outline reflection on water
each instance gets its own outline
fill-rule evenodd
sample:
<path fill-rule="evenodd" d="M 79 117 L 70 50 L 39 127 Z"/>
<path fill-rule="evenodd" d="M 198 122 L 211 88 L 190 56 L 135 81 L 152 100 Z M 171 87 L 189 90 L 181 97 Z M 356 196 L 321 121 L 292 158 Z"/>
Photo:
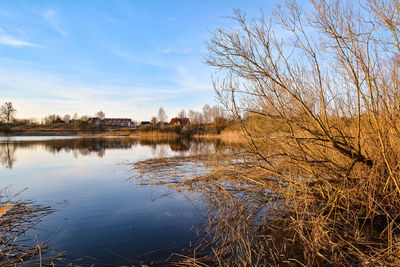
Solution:
<path fill-rule="evenodd" d="M 68 253 L 68 261 L 79 265 L 102 264 L 119 265 L 140 264 L 144 261 L 160 260 L 188 246 L 193 239 L 192 226 L 200 223 L 202 219 L 185 196 L 162 185 L 148 186 L 139 186 L 126 180 L 131 176 L 130 167 L 120 163 L 160 157 L 212 153 L 218 148 L 218 144 L 211 142 L 207 143 L 187 140 L 143 140 L 136 138 L 99 138 L 95 137 L 79 138 L 50 138 L 46 137 L 22 138 L 10 138 L 0 137 L 0 180 L 3 187 L 10 185 L 13 192 L 19 192 L 27 188 L 19 197 L 32 200 L 41 205 L 55 207 L 55 212 L 46 216 L 46 220 L 39 223 L 36 229 L 27 234 L 41 242 L 49 240 L 54 244 L 54 248 Z M 149 251 L 158 251 L 150 255 Z"/>
<path fill-rule="evenodd" d="M 130 138 L 123 137 L 119 138 L 111 137 L 64 138 L 42 139 L 36 137 L 35 139 L 0 137 L 0 159 L 1 165 L 11 169 L 17 160 L 15 151 L 19 149 L 25 149 L 34 150 L 43 148 L 47 151 L 54 154 L 59 153 L 72 153 L 76 159 L 78 156 L 95 155 L 101 158 L 105 155 L 106 150 L 130 149 L 138 145 L 147 146 L 151 147 L 153 151 L 153 157 L 163 157 L 167 156 L 166 149 L 164 146 L 157 150 L 160 145 L 168 145 L 170 150 L 176 152 L 181 152 L 181 156 L 187 153 L 194 154 L 204 153 L 208 154 L 212 152 L 215 146 L 213 142 L 205 143 L 187 139 L 179 139 L 159 140 L 155 141 L 150 139 Z"/>
<path fill-rule="evenodd" d="M 5 166 L 7 168 L 12 168 L 16 160 L 15 153 L 16 148 L 15 145 L 9 142 L 5 142 L 7 143 L 1 143 L 0 146 L 0 159 L 1 165 Z"/>

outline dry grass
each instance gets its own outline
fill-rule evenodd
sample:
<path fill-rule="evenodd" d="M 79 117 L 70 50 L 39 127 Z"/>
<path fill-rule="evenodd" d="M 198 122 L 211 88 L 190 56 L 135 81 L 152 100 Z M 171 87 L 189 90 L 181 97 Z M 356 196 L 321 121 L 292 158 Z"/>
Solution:
<path fill-rule="evenodd" d="M 109 130 L 102 132 L 87 133 L 83 132 L 79 132 L 75 135 L 78 136 L 93 136 L 108 137 L 112 136 L 119 137 L 117 136 L 125 137 L 134 136 L 134 134 L 132 134 L 132 130 L 120 129 L 122 130 Z"/>
<path fill-rule="evenodd" d="M 231 184 L 230 176 L 243 183 L 245 188 L 251 185 L 260 192 L 264 191 L 264 197 L 259 200 L 257 194 L 243 200 L 244 191 L 232 200 L 228 198 L 220 202 L 219 206 L 229 206 L 220 220 L 226 227 L 217 228 L 216 235 L 222 232 L 224 237 L 232 237 L 230 243 L 220 243 L 222 248 L 216 255 L 229 265 L 263 265 L 348 266 L 353 265 L 376 266 L 400 266 L 400 226 L 400 154 L 398 149 L 400 142 L 400 87 L 399 38 L 400 4 L 396 1 L 383 1 L 367 0 L 360 3 L 332 0 L 313 0 L 305 13 L 294 0 L 276 9 L 270 22 L 263 15 L 255 20 L 248 20 L 244 12 L 236 11 L 233 17 L 236 27 L 216 29 L 210 41 L 208 63 L 228 74 L 222 82 L 216 81 L 214 85 L 221 102 L 240 122 L 246 141 L 246 154 L 240 155 L 236 161 L 232 160 L 232 173 L 225 179 Z M 265 208 L 266 220 L 255 223 L 246 218 L 260 218 L 259 213 L 250 209 L 258 203 Z M 228 220 L 239 211 L 244 211 L 244 221 L 240 224 L 240 217 Z M 276 29 L 283 30 L 287 37 L 283 39 L 276 34 Z M 247 112 L 247 119 L 243 120 L 243 111 Z M 226 190 L 226 185 L 221 182 L 221 187 Z"/>
<path fill-rule="evenodd" d="M 139 136 L 140 139 L 155 140 L 155 141 L 160 140 L 173 140 L 177 139 L 181 137 L 179 134 L 171 132 L 164 133 L 162 132 L 156 131 L 140 132 L 140 131 L 137 133 L 131 135 L 135 136 Z"/>
<path fill-rule="evenodd" d="M 223 130 L 220 134 L 210 134 L 200 135 L 196 135 L 192 136 L 195 138 L 202 139 L 209 139 L 213 140 L 218 139 L 226 143 L 241 143 L 245 142 L 245 139 L 243 134 L 239 131 L 227 131 Z"/>
<path fill-rule="evenodd" d="M 7 213 L 8 211 L 14 207 L 15 206 L 11 204 L 7 204 L 9 205 L 6 205 L 2 207 L 0 207 L 0 217 L 1 217 Z"/>
<path fill-rule="evenodd" d="M 154 159 L 136 163 L 133 168 L 142 175 L 136 181 L 140 184 L 164 184 L 194 200 L 199 200 L 209 207 L 204 226 L 200 232 L 198 245 L 192 247 L 191 253 L 174 262 L 177 266 L 191 265 L 196 266 L 216 265 L 223 266 L 299 266 L 347 266 L 355 264 L 369 266 L 396 266 L 400 261 L 400 235 L 399 204 L 395 187 L 384 174 L 384 163 L 379 160 L 379 153 L 374 153 L 376 148 L 371 144 L 364 146 L 368 155 L 375 155 L 373 168 L 362 162 L 355 163 L 335 149 L 324 146 L 322 151 L 318 142 L 309 143 L 307 148 L 308 154 L 313 156 L 314 162 L 302 161 L 302 150 L 296 150 L 295 140 L 285 134 L 286 127 L 279 120 L 262 123 L 258 122 L 254 124 L 251 120 L 246 129 L 260 138 L 252 138 L 253 143 L 227 154 L 204 155 L 185 157 Z M 342 130 L 351 132 L 355 129 L 350 122 L 343 123 Z M 307 134 L 299 130 L 295 135 L 306 139 Z M 273 159 L 274 169 L 270 169 L 271 161 L 266 162 L 265 157 Z M 367 141 L 372 133 L 366 132 L 362 138 Z M 253 150 L 254 146 L 258 147 L 259 155 Z M 272 134 L 265 138 L 266 133 Z"/>
<path fill-rule="evenodd" d="M 367 265 L 383 265 L 396 266 L 399 262 L 399 218 L 398 199 L 395 186 L 385 174 L 385 163 L 379 159 L 379 149 L 371 144 L 364 146 L 367 155 L 373 155 L 374 167 L 370 167 L 365 163 L 355 163 L 337 150 L 317 143 L 310 143 L 304 148 L 296 146 L 296 140 L 285 134 L 286 129 L 278 120 L 274 123 L 270 122 L 262 124 L 247 125 L 247 130 L 253 134 L 252 143 L 247 147 L 248 154 L 240 154 L 211 165 L 213 172 L 208 175 L 192 180 L 191 186 L 206 196 L 206 202 L 213 203 L 214 211 L 210 216 L 208 233 L 213 233 L 214 261 L 225 266 L 234 265 L 253 266 L 303 264 L 308 266 Z M 297 140 L 307 138 L 307 134 L 299 130 L 296 134 Z M 305 154 L 312 157 L 313 161 L 302 159 Z M 367 141 L 371 133 L 367 132 L 362 138 Z M 342 130 L 352 132 L 351 126 L 347 128 L 343 126 Z M 271 135 L 267 139 L 264 135 L 270 131 Z M 279 128 L 279 132 L 273 131 L 274 126 Z M 272 159 L 265 162 L 265 158 Z"/>
<path fill-rule="evenodd" d="M 49 207 L 40 206 L 28 201 L 12 201 L 3 191 L 0 195 L 0 230 L 0 266 L 20 266 L 24 265 L 29 266 L 52 266 L 62 261 L 63 254 L 51 249 L 50 244 L 45 242 L 41 242 L 28 238 L 28 231 L 34 228 L 41 220 L 45 216 L 54 211 Z"/>

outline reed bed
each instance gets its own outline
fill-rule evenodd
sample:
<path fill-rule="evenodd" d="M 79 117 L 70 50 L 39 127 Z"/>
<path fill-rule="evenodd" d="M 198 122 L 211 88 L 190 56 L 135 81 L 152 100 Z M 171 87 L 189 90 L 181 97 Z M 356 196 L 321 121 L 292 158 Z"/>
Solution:
<path fill-rule="evenodd" d="M 399 31 L 400 7 L 398 1 L 382 0 L 349 1 L 333 0 L 312 0 L 305 10 L 299 1 L 288 1 L 274 10 L 269 21 L 262 13 L 258 18 L 250 19 L 238 9 L 231 18 L 235 26 L 217 28 L 210 39 L 207 63 L 226 74 L 225 79 L 214 82 L 214 87 L 220 100 L 240 124 L 246 143 L 245 149 L 248 153 L 232 160 L 232 173 L 226 176 L 230 184 L 242 183 L 258 192 L 264 192 L 261 198 L 239 187 L 240 194 L 236 195 L 227 190 L 234 201 L 223 199 L 218 206 L 227 206 L 227 212 L 218 220 L 227 226 L 215 232 L 217 236 L 222 233 L 223 238 L 232 237 L 237 231 L 237 239 L 229 239 L 231 246 L 221 242 L 215 257 L 224 265 L 261 265 L 346 266 L 400 266 L 400 152 L 400 107 L 399 103 L 400 89 Z M 240 210 L 244 211 L 246 221 L 240 224 L 240 218 L 225 220 Z M 228 167 L 221 169 L 222 177 Z M 219 183 L 225 190 L 227 185 Z"/>
<path fill-rule="evenodd" d="M 46 242 L 40 242 L 30 237 L 29 231 L 33 229 L 46 216 L 53 212 L 53 208 L 37 205 L 29 201 L 17 201 L 13 200 L 2 191 L 0 195 L 0 266 L 54 266 L 62 261 L 64 254 L 52 249 L 50 243 Z"/>
<path fill-rule="evenodd" d="M 146 139 L 151 139 L 156 141 L 159 140 L 175 140 L 181 138 L 181 135 L 174 132 L 167 132 L 151 131 L 143 132 L 145 131 L 140 131 L 137 133 L 131 134 L 131 136 L 138 136 L 139 138 Z"/>
<path fill-rule="evenodd" d="M 212 134 L 196 135 L 192 136 L 195 138 L 208 140 L 207 139 L 215 140 L 216 139 L 220 140 L 225 143 L 243 143 L 245 139 L 243 133 L 239 131 L 227 131 L 223 130 L 220 134 Z"/>
<path fill-rule="evenodd" d="M 395 211 L 388 211 L 370 195 L 374 193 L 359 181 L 349 181 L 340 177 L 328 179 L 310 179 L 302 176 L 302 172 L 290 165 L 280 164 L 280 171 L 290 178 L 285 179 L 269 173 L 258 157 L 242 148 L 240 151 L 209 155 L 152 159 L 133 164 L 135 182 L 142 185 L 166 185 L 173 190 L 180 192 L 194 202 L 206 206 L 203 223 L 198 230 L 198 241 L 182 255 L 167 263 L 179 266 L 346 266 L 352 265 L 375 266 L 396 266 L 399 262 L 400 243 L 398 221 L 397 217 L 392 217 Z M 376 213 L 369 216 L 365 215 L 366 210 L 364 201 L 368 201 L 377 208 Z"/>

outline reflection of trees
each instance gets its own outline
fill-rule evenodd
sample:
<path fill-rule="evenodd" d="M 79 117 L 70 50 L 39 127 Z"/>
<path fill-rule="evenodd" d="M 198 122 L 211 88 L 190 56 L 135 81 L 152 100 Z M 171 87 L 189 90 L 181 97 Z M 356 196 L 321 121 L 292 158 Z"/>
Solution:
<path fill-rule="evenodd" d="M 76 158 L 80 155 L 91 155 L 93 154 L 99 157 L 103 157 L 106 150 L 121 149 L 129 149 L 138 143 L 138 139 L 126 138 L 72 138 L 68 139 L 37 140 L 17 141 L 7 140 L 3 142 L 0 142 L 0 160 L 1 164 L 11 169 L 16 160 L 15 156 L 15 152 L 17 149 L 30 148 L 28 149 L 42 148 L 51 153 L 55 154 L 63 152 L 72 152 Z"/>
<path fill-rule="evenodd" d="M 16 141 L 10 140 L 6 140 L 0 143 L 0 163 L 7 168 L 12 168 L 16 160 L 15 153 L 17 149 L 29 148 L 30 149 L 43 148 L 47 151 L 54 154 L 61 153 L 73 153 L 74 157 L 90 155 L 95 155 L 101 158 L 105 155 L 106 150 L 114 150 L 129 149 L 138 144 L 145 146 L 150 146 L 154 157 L 164 157 L 167 153 L 168 148 L 183 155 L 188 154 L 210 154 L 218 150 L 226 149 L 226 145 L 217 140 L 201 140 L 184 138 L 166 139 L 124 138 L 113 138 L 91 137 L 89 138 L 77 138 L 61 139 Z"/>
<path fill-rule="evenodd" d="M 66 152 L 73 151 L 75 156 L 82 155 L 84 156 L 94 154 L 100 157 L 104 156 L 106 150 L 115 149 L 130 149 L 133 145 L 137 143 L 137 140 L 129 138 L 78 138 L 76 139 L 54 140 L 45 141 L 44 145 L 47 151 L 54 153 L 58 153 L 62 151 Z"/>
<path fill-rule="evenodd" d="M 154 157 L 161 158 L 167 157 L 168 153 L 168 150 L 167 145 L 159 145 L 159 149 Z"/>
<path fill-rule="evenodd" d="M 4 142 L 6 143 L 1 143 L 0 146 L 0 159 L 1 165 L 6 166 L 4 167 L 9 168 L 11 169 L 16 161 L 15 153 L 16 149 L 14 145 L 8 141 Z"/>
<path fill-rule="evenodd" d="M 170 142 L 169 144 L 172 151 L 181 152 L 188 151 L 190 148 L 190 140 L 186 139 L 180 139 L 179 141 L 175 142 Z"/>

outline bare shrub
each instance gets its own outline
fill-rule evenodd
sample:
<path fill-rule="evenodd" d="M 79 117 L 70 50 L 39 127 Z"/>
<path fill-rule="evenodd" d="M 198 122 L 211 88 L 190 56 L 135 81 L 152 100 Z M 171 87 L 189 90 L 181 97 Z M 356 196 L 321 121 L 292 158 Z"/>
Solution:
<path fill-rule="evenodd" d="M 245 148 L 217 158 L 206 157 L 210 173 L 188 177 L 181 175 L 167 184 L 176 189 L 192 193 L 208 204 L 208 218 L 202 241 L 203 246 L 193 248 L 193 257 L 184 257 L 175 265 L 264 266 L 288 265 L 313 266 L 400 266 L 400 260 L 400 155 L 398 147 L 400 143 L 400 86 L 399 74 L 400 34 L 400 4 L 396 1 L 362 1 L 358 3 L 336 0 L 313 0 L 307 14 L 293 1 L 288 1 L 285 7 L 278 7 L 270 22 L 262 16 L 256 20 L 247 20 L 245 13 L 236 10 L 234 18 L 238 27 L 216 29 L 210 41 L 208 63 L 227 74 L 225 81 L 213 83 L 220 100 L 239 122 L 247 142 Z M 148 173 L 161 168 L 165 170 L 160 177 L 167 175 L 171 165 L 176 165 L 175 160 L 154 161 L 145 168 Z M 206 256 L 198 258 L 200 247 L 205 248 Z"/>
<path fill-rule="evenodd" d="M 308 265 L 350 265 L 356 263 L 366 265 L 399 265 L 399 260 L 400 166 L 398 146 L 400 142 L 399 98 L 400 6 L 397 1 L 362 1 L 356 4 L 348 1 L 311 0 L 312 10 L 305 12 L 293 1 L 288 1 L 285 7 L 278 7 L 270 23 L 264 18 L 248 21 L 244 12 L 236 11 L 234 18 L 238 27 L 217 29 L 209 42 L 209 64 L 222 70 L 228 77 L 221 82 L 215 82 L 215 88 L 222 103 L 240 121 L 248 142 L 247 153 L 241 159 L 232 172 L 242 180 L 277 196 L 280 205 L 272 205 L 279 216 L 258 225 L 248 223 L 253 233 L 264 237 L 249 246 L 249 251 L 259 251 L 247 257 L 247 264 L 251 266 L 256 258 L 273 259 L 277 265 L 290 262 Z M 248 208 L 249 199 L 229 211 L 246 210 L 250 217 L 257 213 Z M 244 264 L 243 253 L 234 253 L 229 263 Z M 228 226 L 234 227 L 239 220 L 225 221 Z M 263 205 L 269 205 L 270 198 L 265 197 Z M 224 246 L 233 254 L 233 249 L 225 242 Z M 240 120 L 244 113 L 248 114 L 248 120 Z M 245 174 L 255 168 L 257 173 Z M 222 201 L 221 208 L 228 202 Z M 243 248 L 238 243 L 236 249 Z"/>

